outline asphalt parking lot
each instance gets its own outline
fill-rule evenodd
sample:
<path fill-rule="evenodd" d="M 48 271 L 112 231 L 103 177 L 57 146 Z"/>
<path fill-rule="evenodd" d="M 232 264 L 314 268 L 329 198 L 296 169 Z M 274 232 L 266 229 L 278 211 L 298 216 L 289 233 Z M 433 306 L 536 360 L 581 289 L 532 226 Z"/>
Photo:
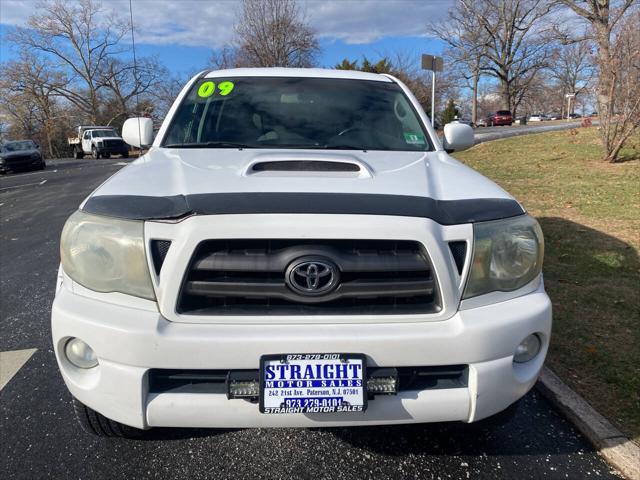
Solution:
<path fill-rule="evenodd" d="M 59 259 L 58 242 L 63 223 L 87 194 L 124 165 L 120 159 L 51 161 L 44 172 L 16 174 L 0 177 L 0 328 L 0 352 L 37 349 L 0 393 L 0 479 L 77 478 L 244 478 L 259 479 L 300 478 L 383 479 L 418 478 L 433 479 L 618 478 L 581 435 L 535 391 L 526 396 L 515 418 L 503 427 L 484 422 L 476 425 L 446 424 L 359 428 L 355 429 L 187 430 L 157 429 L 138 441 L 96 439 L 83 432 L 74 419 L 69 396 L 57 369 L 50 340 L 49 317 Z"/>

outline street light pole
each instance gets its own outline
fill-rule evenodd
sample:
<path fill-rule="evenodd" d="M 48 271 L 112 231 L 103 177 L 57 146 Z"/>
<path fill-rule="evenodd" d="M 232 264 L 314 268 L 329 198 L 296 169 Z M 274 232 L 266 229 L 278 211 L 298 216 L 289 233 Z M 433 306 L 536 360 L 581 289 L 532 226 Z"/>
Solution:
<path fill-rule="evenodd" d="M 432 71 L 432 85 L 431 108 L 431 121 L 432 125 L 435 125 L 435 95 L 436 71 L 443 71 L 443 61 L 442 57 L 432 56 L 434 55 L 422 54 L 422 69 Z"/>
<path fill-rule="evenodd" d="M 570 108 L 571 102 L 571 98 L 573 98 L 577 95 L 574 93 L 572 94 L 566 94 L 565 96 L 567 99 L 567 119 L 570 119 L 570 114 L 571 110 Z"/>
<path fill-rule="evenodd" d="M 436 76 L 435 74 L 435 70 L 433 70 L 432 73 L 432 87 L 431 108 L 431 114 L 432 124 L 434 123 L 435 105 L 435 81 Z"/>

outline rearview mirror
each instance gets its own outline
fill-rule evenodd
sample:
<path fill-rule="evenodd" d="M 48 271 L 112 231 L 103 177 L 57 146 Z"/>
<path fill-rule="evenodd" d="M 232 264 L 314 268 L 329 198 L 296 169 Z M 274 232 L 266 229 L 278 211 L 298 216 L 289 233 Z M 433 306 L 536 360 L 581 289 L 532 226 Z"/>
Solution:
<path fill-rule="evenodd" d="M 122 137 L 126 143 L 132 146 L 140 148 L 145 148 L 151 145 L 153 141 L 153 123 L 152 119 L 144 117 L 136 117 L 125 120 L 122 129 Z"/>
<path fill-rule="evenodd" d="M 460 151 L 468 149 L 474 145 L 474 133 L 472 128 L 468 125 L 460 123 L 450 123 L 445 125 L 444 130 L 444 147 L 447 152 Z"/>

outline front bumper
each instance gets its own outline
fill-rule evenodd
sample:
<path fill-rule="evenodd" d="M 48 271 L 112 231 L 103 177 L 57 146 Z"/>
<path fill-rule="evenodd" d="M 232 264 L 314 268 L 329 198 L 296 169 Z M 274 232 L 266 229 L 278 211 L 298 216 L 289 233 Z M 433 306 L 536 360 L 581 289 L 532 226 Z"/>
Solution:
<path fill-rule="evenodd" d="M 72 394 L 83 403 L 111 419 L 140 428 L 159 426 L 178 427 L 288 427 L 339 426 L 447 421 L 473 422 L 501 411 L 524 395 L 535 383 L 547 351 L 551 327 L 551 304 L 541 285 L 537 291 L 517 298 L 483 307 L 460 311 L 447 320 L 434 322 L 331 324 L 199 324 L 169 322 L 155 310 L 127 307 L 77 295 L 63 285 L 58 291 L 52 309 L 52 326 L 54 349 L 65 382 Z M 428 366 L 462 364 L 469 365 L 468 387 L 401 392 L 396 396 L 376 396 L 365 413 L 264 415 L 258 412 L 258 405 L 241 399 L 228 400 L 225 394 L 195 393 L 148 393 L 148 370 L 152 368 L 185 369 L 258 369 L 261 354 L 351 352 L 365 353 L 369 366 Z M 75 368 L 63 357 L 64 343 L 71 337 L 79 337 L 95 349 L 101 365 L 88 371 Z M 538 333 L 542 340 L 542 351 L 526 364 L 514 364 L 511 358 L 516 347 L 530 333 Z"/>
<path fill-rule="evenodd" d="M 96 148 L 98 153 L 103 154 L 115 154 L 115 155 L 128 153 L 130 151 L 126 145 L 116 146 L 109 146 L 97 145 Z"/>
<path fill-rule="evenodd" d="M 42 157 L 35 158 L 27 157 L 18 159 L 6 160 L 0 165 L 0 171 L 3 172 L 14 171 L 27 170 L 37 168 L 41 166 L 43 161 Z"/>

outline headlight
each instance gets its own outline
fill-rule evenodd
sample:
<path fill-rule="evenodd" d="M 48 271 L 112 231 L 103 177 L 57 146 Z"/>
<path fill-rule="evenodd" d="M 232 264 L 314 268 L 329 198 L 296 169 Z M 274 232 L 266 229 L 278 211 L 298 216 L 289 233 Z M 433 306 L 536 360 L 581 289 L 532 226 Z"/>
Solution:
<path fill-rule="evenodd" d="M 544 251 L 544 244 L 542 232 L 537 221 L 528 215 L 524 215 L 506 220 L 478 223 L 474 225 L 474 248 L 472 264 L 470 271 L 463 298 L 469 298 L 495 291 L 512 291 L 524 286 L 536 278 L 541 273 Z"/>
<path fill-rule="evenodd" d="M 63 269 L 68 276 L 78 283 L 89 289 L 101 292 L 119 292 L 153 300 L 155 298 L 145 255 L 143 236 L 143 222 L 139 221 L 124 220 L 87 214 L 78 210 L 67 221 L 63 229 L 61 240 L 61 261 Z"/>
<path fill-rule="evenodd" d="M 40 154 L 36 153 L 34 153 L 31 155 L 31 159 L 36 159 L 40 158 Z"/>

